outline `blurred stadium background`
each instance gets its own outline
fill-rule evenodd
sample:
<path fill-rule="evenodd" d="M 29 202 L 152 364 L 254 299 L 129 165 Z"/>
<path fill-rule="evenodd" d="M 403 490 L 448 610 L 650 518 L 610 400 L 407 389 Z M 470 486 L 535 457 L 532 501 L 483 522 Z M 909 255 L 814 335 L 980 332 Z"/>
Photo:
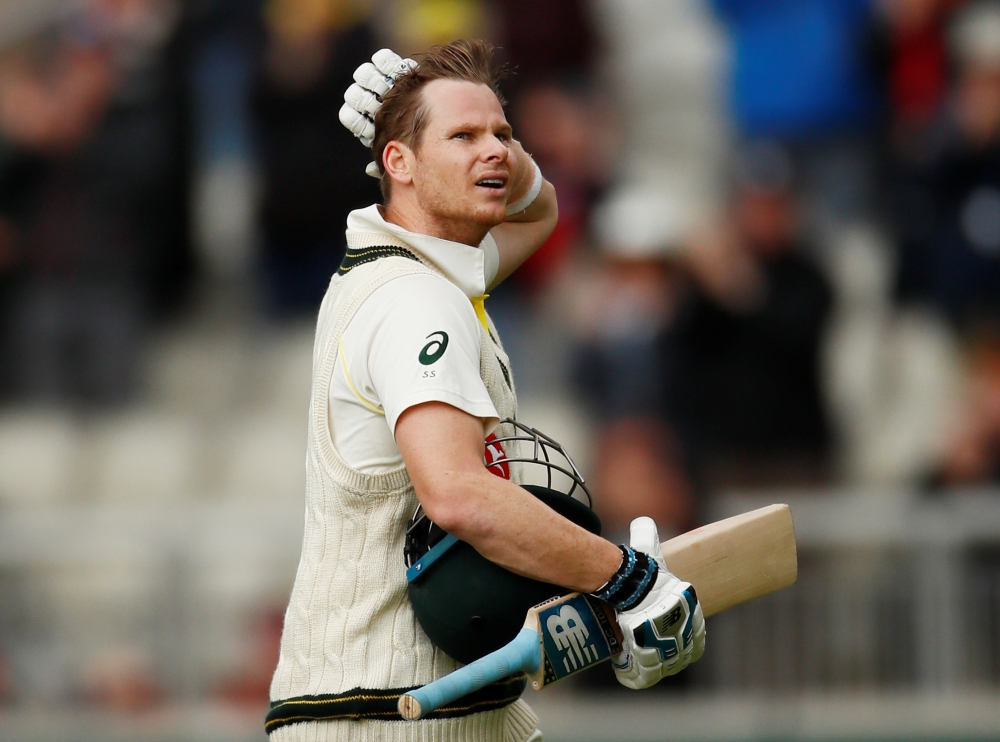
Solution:
<path fill-rule="evenodd" d="M 342 251 L 345 213 L 377 199 L 377 185 L 363 174 L 368 154 L 338 125 L 337 112 L 354 68 L 384 44 L 406 54 L 459 36 L 489 36 L 514 71 L 505 84 L 516 133 L 560 192 L 560 224 L 547 245 L 489 303 L 512 356 L 525 420 L 576 452 L 610 536 L 621 535 L 634 515 L 653 514 L 664 535 L 773 501 L 791 502 L 800 541 L 801 578 L 795 588 L 710 620 L 707 658 L 680 677 L 639 695 L 617 688 L 607 667 L 530 698 L 549 740 L 973 740 L 1000 736 L 1000 3 L 949 0 L 0 0 L 0 740 L 262 740 L 267 689 L 301 538 L 305 423 L 314 311 Z"/>

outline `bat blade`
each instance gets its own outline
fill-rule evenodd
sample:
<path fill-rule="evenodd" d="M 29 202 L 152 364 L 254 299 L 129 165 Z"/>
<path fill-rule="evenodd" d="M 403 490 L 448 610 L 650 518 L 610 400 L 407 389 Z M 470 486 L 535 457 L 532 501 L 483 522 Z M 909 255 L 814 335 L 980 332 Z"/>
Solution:
<path fill-rule="evenodd" d="M 705 617 L 711 616 L 772 592 L 791 586 L 797 579 L 797 555 L 793 521 L 787 504 L 775 504 L 704 526 L 679 536 L 661 544 L 665 561 L 671 572 L 695 586 Z"/>

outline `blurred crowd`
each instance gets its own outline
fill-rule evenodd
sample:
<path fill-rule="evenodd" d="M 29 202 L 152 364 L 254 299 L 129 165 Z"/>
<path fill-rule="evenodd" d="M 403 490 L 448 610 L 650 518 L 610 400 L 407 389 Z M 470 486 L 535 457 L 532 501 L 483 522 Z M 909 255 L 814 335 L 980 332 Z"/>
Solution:
<path fill-rule="evenodd" d="M 141 395 L 139 369 L 148 337 L 165 322 L 192 314 L 207 286 L 252 287 L 246 311 L 266 322 L 312 315 L 343 253 L 345 215 L 378 199 L 377 183 L 363 174 L 369 155 L 339 124 L 337 114 L 354 69 L 382 45 L 406 54 L 461 36 L 489 36 L 511 71 L 505 83 L 515 134 L 559 191 L 560 220 L 548 243 L 489 300 L 527 398 L 570 393 L 592 422 L 594 491 L 608 530 L 621 531 L 636 514 L 654 514 L 665 533 L 696 524 L 704 494 L 724 488 L 869 484 L 915 486 L 927 491 L 1000 482 L 1000 1 L 947 0 L 57 0 L 0 5 L 0 395 L 6 402 L 101 407 L 129 404 Z M 566 348 L 552 383 L 532 371 L 552 343 Z"/>
<path fill-rule="evenodd" d="M 115 410 L 142 402 L 142 361 L 150 339 L 168 323 L 198 322 L 209 294 L 228 297 L 256 322 L 282 327 L 309 322 L 344 251 L 346 213 L 379 200 L 378 184 L 363 173 L 370 156 L 339 123 L 337 114 L 355 68 L 383 45 L 407 55 L 457 37 L 491 37 L 510 72 L 504 84 L 515 133 L 557 188 L 561 215 L 553 236 L 487 303 L 513 358 L 522 400 L 561 399 L 589 431 L 588 475 L 608 536 L 620 536 L 635 515 L 653 515 L 665 536 L 699 523 L 711 493 L 732 488 L 849 485 L 907 486 L 940 498 L 949 488 L 1000 483 L 1000 0 L 9 0 L 0 3 L 0 405 Z M 102 706 L 141 709 L 165 693 L 140 660 L 114 656 L 84 679 L 82 694 Z M 281 617 L 267 609 L 254 620 L 254 658 L 211 692 L 235 703 L 265 699 Z M 11 693 L 8 670 L 0 656 L 0 700 Z"/>

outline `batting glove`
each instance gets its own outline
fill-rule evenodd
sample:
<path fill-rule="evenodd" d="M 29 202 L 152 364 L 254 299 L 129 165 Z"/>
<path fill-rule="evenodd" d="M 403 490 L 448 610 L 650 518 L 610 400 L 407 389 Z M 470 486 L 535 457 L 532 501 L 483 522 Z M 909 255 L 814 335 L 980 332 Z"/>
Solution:
<path fill-rule="evenodd" d="M 664 677 L 675 674 L 700 658 L 704 652 L 706 635 L 704 616 L 693 586 L 669 572 L 664 561 L 656 526 L 652 519 L 644 517 L 632 520 L 629 549 L 623 548 L 623 552 L 630 552 L 636 569 L 641 569 L 643 562 L 650 563 L 650 587 L 632 595 L 632 602 L 615 606 L 618 620 L 623 634 L 623 649 L 611 659 L 619 683 L 633 689 L 642 689 L 654 685 Z M 626 573 L 630 554 L 626 553 L 623 564 Z M 634 576 L 632 584 L 641 584 Z M 629 582 L 626 575 L 622 582 Z"/>
<path fill-rule="evenodd" d="M 354 74 L 355 83 L 350 86 L 345 94 L 345 103 L 340 110 L 339 117 L 342 124 L 362 141 L 363 146 L 370 148 L 373 143 L 375 132 L 374 118 L 376 113 L 382 104 L 382 97 L 393 87 L 396 80 L 416 67 L 417 63 L 411 59 L 404 59 L 387 48 L 374 53 L 371 62 L 367 62 L 358 67 Z"/>

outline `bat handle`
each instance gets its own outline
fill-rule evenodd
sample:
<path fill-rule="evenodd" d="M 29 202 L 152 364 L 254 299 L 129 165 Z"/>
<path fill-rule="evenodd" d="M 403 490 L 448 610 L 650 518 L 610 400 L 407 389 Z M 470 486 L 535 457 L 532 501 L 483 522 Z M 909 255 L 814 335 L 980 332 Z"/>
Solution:
<path fill-rule="evenodd" d="M 496 681 L 518 672 L 534 673 L 539 668 L 541 661 L 540 635 L 531 628 L 522 628 L 516 638 L 503 647 L 435 681 L 401 696 L 398 705 L 399 712 L 405 719 L 414 720 L 422 718 L 438 708 Z"/>

